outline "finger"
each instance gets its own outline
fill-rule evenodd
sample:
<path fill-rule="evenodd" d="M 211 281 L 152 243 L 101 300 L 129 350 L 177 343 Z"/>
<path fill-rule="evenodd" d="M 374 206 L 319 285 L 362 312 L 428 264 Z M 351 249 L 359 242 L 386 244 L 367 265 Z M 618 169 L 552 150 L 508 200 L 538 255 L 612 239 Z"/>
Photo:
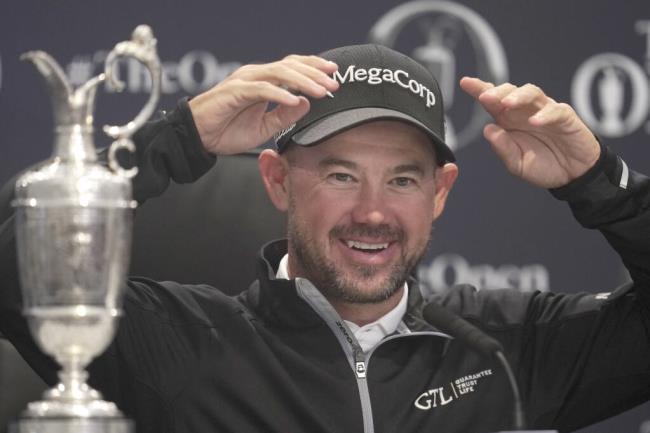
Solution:
<path fill-rule="evenodd" d="M 482 93 L 478 98 L 479 103 L 495 118 L 506 108 L 502 103 L 502 99 L 511 93 L 512 93 L 517 87 L 509 83 L 505 83 L 489 89 Z"/>
<path fill-rule="evenodd" d="M 499 102 L 518 89 L 516 86 L 510 83 L 504 83 L 497 86 L 488 89 L 479 96 L 479 99 L 499 100 Z"/>
<path fill-rule="evenodd" d="M 319 69 L 304 63 L 292 61 L 288 64 L 297 71 L 308 77 L 312 80 L 324 87 L 330 91 L 334 91 L 338 89 L 339 83 L 324 72 Z"/>
<path fill-rule="evenodd" d="M 478 99 L 479 95 L 489 89 L 494 87 L 493 83 L 486 82 L 478 78 L 465 76 L 460 81 L 460 85 L 462 89 L 471 96 Z"/>
<path fill-rule="evenodd" d="M 258 65 L 246 65 L 241 67 L 230 76 L 235 79 L 237 78 L 252 81 L 259 81 L 264 80 L 269 81 L 275 84 L 280 84 L 297 89 L 300 89 L 296 82 L 296 75 L 288 73 L 288 69 L 292 69 L 301 72 L 306 76 L 329 90 L 336 90 L 338 87 L 338 83 L 328 75 L 336 71 L 338 67 L 335 63 L 316 56 L 308 56 L 290 55 L 281 60 L 276 62 Z M 306 81 L 300 80 L 303 86 L 308 85 Z M 292 83 L 286 83 L 287 79 L 292 79 Z"/>
<path fill-rule="evenodd" d="M 520 148 L 506 130 L 495 124 L 489 124 L 483 129 L 484 136 L 490 143 L 493 150 L 501 160 L 509 171 L 515 175 L 520 176 L 522 171 L 522 153 Z"/>
<path fill-rule="evenodd" d="M 564 103 L 548 103 L 534 115 L 529 119 L 529 123 L 534 126 L 545 126 L 557 124 L 570 123 L 573 119 L 577 117 L 574 110 L 568 105 Z"/>
<path fill-rule="evenodd" d="M 258 70 L 253 79 L 261 81 L 266 81 L 280 86 L 285 87 L 298 93 L 317 98 L 324 97 L 329 90 L 324 86 L 315 81 L 308 76 L 283 63 L 277 62 L 277 63 L 266 65 Z"/>
<path fill-rule="evenodd" d="M 283 60 L 295 61 L 313 67 L 322 71 L 327 74 L 331 74 L 335 72 L 339 67 L 333 62 L 318 56 L 312 55 L 305 56 L 303 55 L 289 55 Z"/>
<path fill-rule="evenodd" d="M 501 102 L 505 106 L 510 109 L 522 107 L 528 105 L 541 109 L 550 102 L 550 100 L 539 87 L 531 84 L 526 84 L 526 85 L 516 88 L 504 97 Z"/>
<path fill-rule="evenodd" d="M 309 111 L 310 105 L 308 101 L 305 97 L 299 97 L 300 103 L 294 106 L 279 106 L 265 114 L 263 118 L 261 135 L 268 139 L 276 133 L 288 127 L 299 120 L 301 118 Z"/>
<path fill-rule="evenodd" d="M 252 82 L 241 80 L 229 82 L 230 89 L 223 89 L 229 91 L 238 101 L 238 105 L 248 105 L 259 102 L 272 102 L 280 105 L 295 106 L 300 104 L 300 98 L 287 90 L 265 81 Z"/>

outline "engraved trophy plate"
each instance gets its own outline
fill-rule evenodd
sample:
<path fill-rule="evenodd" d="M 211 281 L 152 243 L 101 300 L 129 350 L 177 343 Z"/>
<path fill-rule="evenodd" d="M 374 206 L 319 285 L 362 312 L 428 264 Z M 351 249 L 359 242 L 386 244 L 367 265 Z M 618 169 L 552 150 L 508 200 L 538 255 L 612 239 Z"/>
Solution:
<path fill-rule="evenodd" d="M 52 356 L 60 364 L 59 384 L 44 393 L 43 400 L 30 403 L 12 430 L 17 433 L 62 432 L 86 432 L 119 433 L 131 430 L 130 421 L 124 419 L 115 404 L 102 400 L 101 394 L 86 384 L 86 365 L 107 348 L 114 336 L 121 309 L 121 296 L 129 259 L 133 207 L 130 178 L 137 172 L 135 168 L 125 170 L 117 162 L 116 153 L 118 149 L 136 150 L 130 137 L 152 114 L 159 98 L 161 69 L 156 50 L 156 41 L 149 26 L 135 28 L 131 41 L 119 42 L 107 57 L 104 73 L 73 90 L 57 62 L 46 53 L 38 51 L 26 53 L 21 58 L 31 61 L 45 78 L 53 103 L 55 127 L 55 149 L 52 157 L 20 177 L 15 185 L 16 239 L 24 310 L 33 338 L 44 352 Z M 119 90 L 125 86 L 112 75 L 117 59 L 125 56 L 136 58 L 147 67 L 152 77 L 152 89 L 148 102 L 135 119 L 122 126 L 104 126 L 104 132 L 114 139 L 108 153 L 108 169 L 98 163 L 93 138 L 93 113 L 97 86 L 106 80 Z"/>

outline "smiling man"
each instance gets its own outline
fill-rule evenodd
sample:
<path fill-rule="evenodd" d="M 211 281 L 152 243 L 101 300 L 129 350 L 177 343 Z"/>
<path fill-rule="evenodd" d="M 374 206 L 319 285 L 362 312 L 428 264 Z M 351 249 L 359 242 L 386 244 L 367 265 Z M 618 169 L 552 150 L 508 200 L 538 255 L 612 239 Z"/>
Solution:
<path fill-rule="evenodd" d="M 457 175 L 453 154 L 444 141 L 444 110 L 438 84 L 426 69 L 408 57 L 391 50 L 370 45 L 334 49 L 322 55 L 337 60 L 339 69 L 332 73 L 336 92 L 311 104 L 310 112 L 275 136 L 279 153 L 267 149 L 260 157 L 260 170 L 270 197 L 277 208 L 288 213 L 288 254 L 281 265 L 289 278 L 303 277 L 315 285 L 361 338 L 358 326 L 371 323 L 395 308 L 409 293 L 405 282 L 426 250 L 433 222 L 442 212 L 446 198 Z"/>
<path fill-rule="evenodd" d="M 457 174 L 456 166 L 452 164 L 437 169 L 430 138 L 418 129 L 401 122 L 381 120 L 363 124 L 326 140 L 313 148 L 292 147 L 286 151 L 284 158 L 273 151 L 264 151 L 260 157 L 261 171 L 271 198 L 276 207 L 288 213 L 288 250 L 286 276 L 307 278 L 325 295 L 343 318 L 358 325 L 364 325 L 375 320 L 394 308 L 406 294 L 406 280 L 426 250 L 433 221 L 441 214 L 447 194 Z"/>
<path fill-rule="evenodd" d="M 214 164 L 214 156 L 244 152 L 274 137 L 278 148 L 261 152 L 259 163 L 262 179 L 274 206 L 288 214 L 287 239 L 269 243 L 260 251 L 258 280 L 238 297 L 227 297 L 215 288 L 130 278 L 124 301 L 125 314 L 113 344 L 91 367 L 91 382 L 137 422 L 137 432 L 278 432 L 438 432 L 477 433 L 511 429 L 512 397 L 506 376 L 494 360 L 481 356 L 425 321 L 422 311 L 425 305 L 412 272 L 429 244 L 431 226 L 441 214 L 458 173 L 453 153 L 445 143 L 443 99 L 436 81 L 426 69 L 408 57 L 382 46 L 362 45 L 335 49 L 316 56 L 290 56 L 275 63 L 245 66 L 214 87 L 144 128 L 137 136 L 140 171 L 133 187 L 140 202 L 160 194 L 170 179 L 183 183 L 196 179 Z M 503 290 L 478 291 L 469 285 L 459 286 L 430 300 L 465 318 L 499 340 L 519 382 L 530 427 L 571 431 L 650 399 L 650 181 L 600 144 L 568 105 L 555 102 L 534 85 L 492 84 L 466 77 L 459 84 L 495 118 L 483 133 L 510 172 L 568 202 L 581 225 L 601 231 L 628 267 L 633 281 L 608 295 L 531 293 Z M 56 366 L 37 350 L 21 311 L 13 235 L 13 218 L 7 219 L 0 234 L 0 328 L 43 377 L 53 383 Z"/>

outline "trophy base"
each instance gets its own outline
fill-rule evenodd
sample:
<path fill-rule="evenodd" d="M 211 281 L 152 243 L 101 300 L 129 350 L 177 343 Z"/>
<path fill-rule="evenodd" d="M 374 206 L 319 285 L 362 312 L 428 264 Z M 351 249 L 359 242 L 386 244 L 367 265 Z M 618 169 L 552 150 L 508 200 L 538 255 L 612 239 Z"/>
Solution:
<path fill-rule="evenodd" d="M 122 418 L 122 414 L 114 403 L 97 399 L 98 400 L 67 400 L 48 399 L 29 403 L 22 416 L 26 419 L 35 419 L 50 418 L 48 419 L 83 418 L 118 419 Z"/>
<path fill-rule="evenodd" d="M 10 425 L 9 429 L 9 433 L 134 433 L 133 421 L 123 418 L 83 418 L 61 417 L 33 417 L 29 418 L 22 418 Z"/>

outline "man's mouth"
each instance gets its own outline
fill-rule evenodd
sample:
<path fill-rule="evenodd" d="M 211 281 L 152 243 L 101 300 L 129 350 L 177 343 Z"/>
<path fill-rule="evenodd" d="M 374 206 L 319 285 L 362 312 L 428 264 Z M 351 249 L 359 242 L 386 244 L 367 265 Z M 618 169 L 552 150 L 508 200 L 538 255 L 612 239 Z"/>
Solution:
<path fill-rule="evenodd" d="M 390 244 L 389 242 L 377 243 L 371 243 L 352 240 L 345 240 L 345 244 L 346 244 L 348 248 L 367 253 L 377 253 L 382 251 L 386 249 Z"/>
<path fill-rule="evenodd" d="M 388 240 L 379 241 L 343 239 L 339 238 L 339 244 L 342 248 L 341 251 L 344 257 L 351 262 L 361 265 L 368 265 L 377 266 L 384 265 L 393 260 L 398 253 L 399 249 L 399 242 Z"/>
<path fill-rule="evenodd" d="M 363 225 L 358 225 L 349 227 L 335 227 L 330 233 L 331 239 L 336 241 L 337 248 L 336 249 L 345 261 L 352 264 L 368 266 L 382 266 L 394 261 L 399 257 L 403 240 L 403 235 L 400 230 L 391 228 L 387 225 L 383 225 L 378 227 L 370 227 Z"/>

